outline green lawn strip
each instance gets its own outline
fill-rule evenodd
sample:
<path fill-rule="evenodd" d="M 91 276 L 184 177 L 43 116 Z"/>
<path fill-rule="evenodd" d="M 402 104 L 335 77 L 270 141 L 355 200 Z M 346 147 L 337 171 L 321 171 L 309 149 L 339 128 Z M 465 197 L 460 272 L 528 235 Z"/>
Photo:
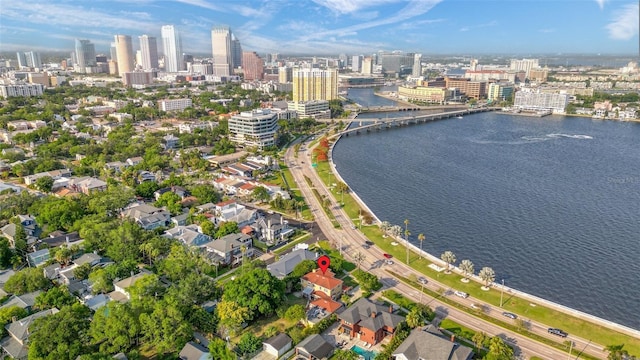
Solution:
<path fill-rule="evenodd" d="M 469 347 L 476 351 L 474 341 L 473 343 L 472 339 L 476 332 L 457 323 L 449 319 L 443 319 L 440 323 L 439 327 L 455 335 L 457 341 L 465 343 Z"/>
<path fill-rule="evenodd" d="M 343 256 L 339 252 L 338 250 L 332 247 L 329 241 L 324 240 L 317 243 L 321 250 L 328 256 L 332 259 L 338 259 L 342 260 L 343 270 L 347 272 L 350 272 L 356 269 L 356 265 L 355 264 L 345 260 Z"/>
<path fill-rule="evenodd" d="M 530 332 L 512 323 L 493 318 L 486 314 L 469 308 L 438 293 L 430 289 L 424 288 L 424 293 L 445 303 L 450 306 L 474 315 L 475 316 L 481 319 L 522 335 L 562 351 L 569 352 L 565 345 L 552 340 Z M 407 278 L 397 273 L 386 270 L 395 277 L 420 291 L 422 289 L 422 285 Z M 580 358 L 597 360 L 599 358 L 586 354 L 582 354 Z"/>
<path fill-rule="evenodd" d="M 332 223 L 335 228 L 340 228 L 340 226 L 332 212 L 323 205 L 323 201 L 322 198 L 317 189 L 313 188 L 312 190 L 316 198 L 320 203 L 322 206 L 322 208 L 326 215 L 328 216 Z"/>
<path fill-rule="evenodd" d="M 301 243 L 308 239 L 311 235 L 310 233 L 305 233 L 305 234 L 291 241 L 285 245 L 273 251 L 275 254 L 279 255 L 285 252 L 293 247 L 297 244 Z"/>

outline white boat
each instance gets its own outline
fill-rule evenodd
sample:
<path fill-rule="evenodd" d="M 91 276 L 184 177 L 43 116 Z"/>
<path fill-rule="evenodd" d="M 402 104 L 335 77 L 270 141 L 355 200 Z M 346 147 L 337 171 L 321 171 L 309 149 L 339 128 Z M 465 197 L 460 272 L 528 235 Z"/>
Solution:
<path fill-rule="evenodd" d="M 463 119 L 463 116 L 459 116 L 461 115 L 455 117 L 458 119 Z"/>

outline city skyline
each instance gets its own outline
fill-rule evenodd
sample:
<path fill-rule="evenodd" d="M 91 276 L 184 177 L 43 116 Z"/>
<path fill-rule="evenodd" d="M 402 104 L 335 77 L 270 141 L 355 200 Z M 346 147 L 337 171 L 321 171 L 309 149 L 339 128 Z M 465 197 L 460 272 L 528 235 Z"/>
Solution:
<path fill-rule="evenodd" d="M 321 0 L 294 2 L 284 0 L 219 3 L 205 0 L 184 0 L 170 1 L 146 0 L 105 2 L 51 3 L 41 0 L 26 3 L 3 1 L 0 10 L 3 20 L 0 26 L 0 48 L 6 51 L 67 51 L 74 48 L 75 38 L 87 39 L 95 44 L 96 52 L 107 53 L 115 34 L 125 34 L 136 38 L 144 34 L 159 38 L 162 25 L 173 24 L 183 35 L 183 51 L 197 54 L 206 54 L 211 52 L 211 29 L 216 26 L 229 26 L 247 51 L 264 53 L 307 54 L 365 54 L 381 50 L 399 50 L 429 54 L 474 53 L 482 54 L 497 53 L 515 54 L 542 53 L 638 54 L 638 2 L 629 0 L 508 1 L 428 0 Z"/>

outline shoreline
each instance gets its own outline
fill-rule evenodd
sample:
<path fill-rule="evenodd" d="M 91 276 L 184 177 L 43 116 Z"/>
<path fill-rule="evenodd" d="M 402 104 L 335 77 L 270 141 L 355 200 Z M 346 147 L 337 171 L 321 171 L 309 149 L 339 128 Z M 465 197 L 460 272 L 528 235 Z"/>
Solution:
<path fill-rule="evenodd" d="M 524 300 L 539 304 L 555 310 L 563 312 L 580 319 L 591 323 L 594 325 L 599 325 L 625 334 L 631 336 L 640 338 L 640 330 L 605 319 L 546 299 L 506 286 L 494 282 L 491 287 L 502 288 L 506 291 L 519 297 Z M 328 159 L 330 168 L 336 178 L 348 185 L 352 196 L 360 206 L 372 216 L 374 220 L 374 225 L 379 225 L 381 222 L 380 218 L 376 215 L 340 175 L 333 160 L 333 149 L 343 136 L 339 136 L 331 145 Z M 417 254 L 421 254 L 434 264 L 442 263 L 442 260 L 431 254 L 419 249 L 415 244 L 409 242 L 408 245 L 411 250 Z M 453 271 L 459 274 L 463 274 L 457 266 L 452 266 Z M 474 274 L 471 278 L 480 283 L 482 282 L 478 276 Z M 402 246 L 408 246 L 401 237 L 398 241 Z"/>

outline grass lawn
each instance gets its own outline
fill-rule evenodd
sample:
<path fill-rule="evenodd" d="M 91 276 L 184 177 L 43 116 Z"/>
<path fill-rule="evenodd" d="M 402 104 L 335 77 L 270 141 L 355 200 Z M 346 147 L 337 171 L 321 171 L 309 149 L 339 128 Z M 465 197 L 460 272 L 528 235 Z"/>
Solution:
<path fill-rule="evenodd" d="M 308 239 L 311 235 L 310 233 L 306 233 L 302 235 L 291 241 L 285 245 L 273 251 L 275 254 L 279 255 L 285 252 L 293 247 L 298 244 Z"/>
<path fill-rule="evenodd" d="M 291 321 L 283 318 L 279 318 L 275 313 L 271 317 L 265 318 L 261 318 L 255 321 L 242 331 L 236 336 L 231 338 L 232 343 L 237 343 L 243 333 L 250 332 L 259 337 L 270 327 L 274 326 L 278 329 L 278 333 L 283 332 L 287 329 L 295 325 L 296 321 Z M 292 295 L 288 295 L 286 300 L 284 306 L 289 307 L 296 304 L 306 305 L 306 299 L 298 298 Z"/>

